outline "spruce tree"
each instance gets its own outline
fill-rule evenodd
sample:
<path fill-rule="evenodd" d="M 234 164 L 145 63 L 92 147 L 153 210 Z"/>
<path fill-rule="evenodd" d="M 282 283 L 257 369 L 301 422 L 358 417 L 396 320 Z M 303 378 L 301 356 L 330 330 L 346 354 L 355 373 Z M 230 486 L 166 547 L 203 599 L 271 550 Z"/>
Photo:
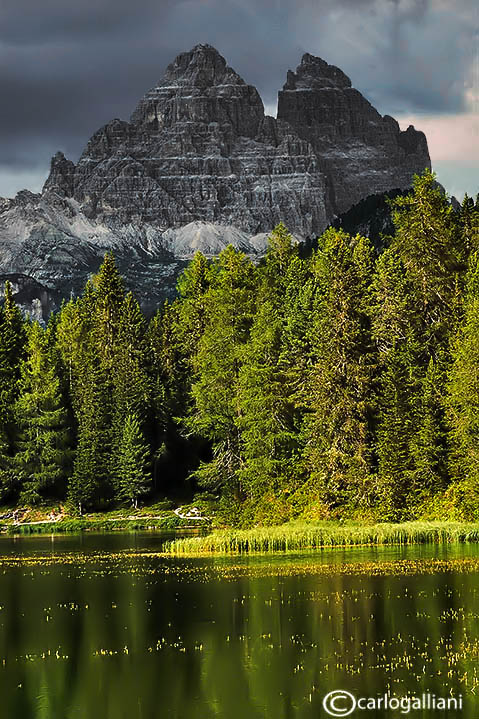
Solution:
<path fill-rule="evenodd" d="M 351 238 L 341 231 L 329 230 L 319 240 L 319 248 L 312 260 L 312 268 L 318 288 L 317 302 L 313 318 L 315 350 L 318 358 L 309 376 L 309 406 L 304 428 L 305 462 L 311 483 L 319 499 L 330 508 L 350 502 L 370 503 L 372 391 L 371 387 L 375 361 L 371 342 L 368 306 L 368 288 L 371 278 L 371 254 L 368 241 L 361 237 Z"/>
<path fill-rule="evenodd" d="M 18 432 L 15 444 L 16 453 L 14 460 L 21 486 L 21 500 L 31 504 L 38 502 L 46 493 L 54 491 L 61 494 L 65 481 L 65 468 L 68 464 L 68 429 L 66 423 L 66 413 L 62 403 L 59 380 L 56 374 L 54 364 L 48 351 L 45 333 L 38 323 L 34 323 L 29 332 L 27 351 L 27 357 L 21 367 L 20 395 L 15 404 L 14 411 Z"/>
<path fill-rule="evenodd" d="M 3 305 L 0 309 L 0 426 L 3 430 L 6 443 L 10 446 L 13 435 L 13 424 L 14 420 L 12 412 L 14 403 L 18 395 L 21 363 L 25 356 L 26 336 L 25 324 L 22 318 L 21 313 L 14 300 L 10 283 L 6 281 L 5 285 Z"/>
<path fill-rule="evenodd" d="M 191 385 L 191 372 L 179 338 L 178 319 L 178 303 L 171 304 L 167 301 L 150 321 L 146 335 L 147 362 L 151 391 L 151 409 L 152 421 L 150 425 L 153 444 L 153 469 L 154 487 L 160 480 L 164 487 L 171 481 L 179 482 L 188 475 L 197 462 L 195 443 L 182 435 L 181 423 L 191 407 L 190 389 Z"/>
<path fill-rule="evenodd" d="M 479 252 L 475 252 L 471 257 L 468 272 L 464 319 L 455 336 L 452 347 L 453 360 L 448 379 L 448 416 L 452 449 L 450 457 L 450 470 L 454 480 L 465 484 L 470 495 L 477 495 L 479 488 L 479 359 L 478 351 L 479 343 Z"/>
<path fill-rule="evenodd" d="M 283 334 L 284 328 L 283 319 L 271 300 L 260 301 L 251 335 L 251 339 L 245 349 L 239 380 L 239 403 L 241 411 L 237 426 L 241 432 L 241 446 L 243 463 L 239 476 L 245 494 L 251 499 L 257 501 L 286 500 L 295 485 L 295 459 L 297 459 L 299 422 L 294 400 L 294 385 L 291 380 L 290 367 L 282 361 Z"/>
<path fill-rule="evenodd" d="M 179 296 L 178 309 L 178 337 L 181 343 L 184 354 L 190 364 L 194 361 L 198 348 L 198 344 L 208 322 L 207 313 L 207 293 L 212 281 L 213 272 L 209 262 L 202 253 L 198 252 L 179 278 L 177 286 Z"/>
<path fill-rule="evenodd" d="M 420 400 L 416 408 L 416 431 L 411 447 L 412 455 L 414 459 L 414 469 L 407 499 L 408 505 L 420 504 L 421 500 L 444 489 L 448 482 L 447 453 L 447 432 L 446 427 L 444 393 L 445 379 L 442 375 L 442 368 L 445 364 L 431 359 L 429 363 L 421 385 Z"/>
<path fill-rule="evenodd" d="M 125 294 L 123 282 L 115 263 L 113 254 L 109 252 L 105 254 L 104 260 L 97 274 L 93 279 L 94 293 L 94 320 L 93 331 L 94 331 L 101 363 L 107 373 L 111 371 L 114 362 L 115 340 L 118 332 Z"/>
<path fill-rule="evenodd" d="M 414 300 L 411 284 L 406 275 L 404 267 L 397 253 L 388 248 L 378 260 L 372 282 L 371 303 L 371 313 L 372 335 L 377 353 L 378 369 L 375 386 L 376 449 L 377 461 L 376 495 L 382 509 L 382 519 L 400 518 L 406 510 L 406 500 L 412 488 L 415 466 L 412 448 L 421 418 L 420 412 L 423 370 L 422 366 L 421 317 Z"/>
<path fill-rule="evenodd" d="M 136 393 L 142 394 L 142 388 L 132 384 L 127 388 L 128 368 L 136 364 L 136 349 L 131 358 L 126 356 L 128 349 L 120 352 L 120 344 L 131 348 L 133 329 L 129 337 L 126 327 L 136 310 L 132 298 L 128 302 L 128 309 L 124 313 L 125 299 L 123 284 L 111 253 L 107 253 L 98 273 L 86 286 L 84 295 L 64 308 L 56 330 L 58 345 L 66 375 L 75 417 L 78 443 L 73 475 L 69 484 L 69 498 L 77 506 L 92 508 L 112 499 L 114 492 L 113 482 L 116 450 L 118 446 L 118 428 L 121 423 L 121 416 L 128 410 L 120 408 Z M 124 320 L 121 344 L 119 339 L 122 315 Z"/>
<path fill-rule="evenodd" d="M 118 463 L 126 417 L 133 416 L 143 427 L 150 414 L 150 382 L 146 369 L 146 348 L 145 341 L 146 323 L 137 301 L 128 293 L 122 304 L 118 329 L 118 333 L 115 339 L 114 350 L 114 360 L 111 373 L 112 389 L 112 467 L 116 467 Z"/>
<path fill-rule="evenodd" d="M 259 273 L 260 286 L 257 291 L 257 307 L 250 338 L 243 352 L 239 381 L 239 401 L 241 409 L 238 424 L 241 434 L 243 464 L 239 476 L 244 492 L 256 505 L 256 515 L 264 521 L 285 519 L 291 513 L 290 498 L 302 480 L 300 428 L 306 388 L 303 378 L 311 358 L 307 335 L 311 306 L 311 280 L 306 263 L 298 257 L 297 247 L 284 225 L 279 224 L 271 234 L 265 259 Z"/>
<path fill-rule="evenodd" d="M 412 473 L 413 484 L 409 488 L 409 498 L 439 491 L 444 488 L 449 480 L 446 461 L 447 445 L 445 408 L 446 380 L 451 364 L 451 338 L 462 313 L 462 298 L 469 241 L 464 238 L 467 211 L 455 212 L 446 196 L 436 184 L 434 175 L 427 170 L 422 176 L 414 178 L 412 194 L 393 201 L 393 218 L 396 230 L 390 249 L 400 258 L 408 286 L 409 314 L 415 316 L 415 347 L 419 350 L 413 362 L 416 388 L 412 397 L 416 419 L 416 434 L 411 449 L 414 466 Z"/>
<path fill-rule="evenodd" d="M 127 499 L 136 509 L 140 498 L 149 492 L 151 488 L 151 475 L 149 471 L 149 449 L 145 441 L 138 418 L 130 413 L 125 420 L 117 458 L 117 485 L 120 499 Z"/>
<path fill-rule="evenodd" d="M 111 426 L 105 402 L 103 374 L 93 354 L 83 369 L 84 373 L 82 380 L 82 402 L 76 414 L 78 427 L 77 432 L 77 446 L 72 474 L 68 486 L 68 500 L 82 514 L 85 509 L 93 509 L 98 508 L 103 500 L 111 497 Z"/>
<path fill-rule="evenodd" d="M 414 301 L 420 313 L 423 330 L 421 340 L 423 345 L 424 369 L 428 366 L 429 358 L 446 347 L 450 337 L 451 325 L 454 321 L 456 308 L 464 281 L 465 265 L 465 249 L 459 221 L 446 195 L 437 187 L 433 173 L 425 171 L 423 175 L 414 177 L 412 194 L 398 197 L 392 202 L 394 223 L 396 230 L 391 248 L 400 258 L 410 285 Z"/>
<path fill-rule="evenodd" d="M 241 495 L 238 473 L 241 462 L 239 433 L 237 424 L 240 410 L 237 397 L 239 372 L 241 364 L 242 349 L 249 335 L 254 306 L 255 269 L 250 260 L 242 253 L 229 246 L 220 255 L 217 261 L 215 283 L 205 295 L 207 323 L 198 343 L 198 349 L 193 364 L 195 380 L 192 386 L 193 405 L 184 423 L 189 432 L 206 438 L 212 444 L 213 460 L 202 464 L 195 475 L 202 485 L 212 487 L 223 487 L 225 492 L 237 498 Z"/>

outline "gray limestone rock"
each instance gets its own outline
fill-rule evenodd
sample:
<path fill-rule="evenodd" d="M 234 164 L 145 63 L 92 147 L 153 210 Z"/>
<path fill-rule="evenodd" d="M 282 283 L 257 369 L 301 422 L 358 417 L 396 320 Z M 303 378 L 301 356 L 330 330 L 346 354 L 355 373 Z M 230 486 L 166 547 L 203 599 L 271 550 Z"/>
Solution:
<path fill-rule="evenodd" d="M 348 77 L 339 69 L 312 55 L 305 55 L 295 73 L 290 71 L 283 89 L 279 94 L 278 119 L 266 116 L 258 91 L 244 81 L 210 45 L 199 45 L 171 62 L 160 82 L 143 96 L 128 122 L 117 118 L 94 133 L 76 165 L 58 152 L 52 160 L 50 174 L 39 196 L 24 190 L 13 200 L 0 200 L 0 272 L 27 275 L 49 290 L 68 296 L 79 291 L 89 275 L 97 269 L 105 250 L 113 250 L 129 287 L 137 293 L 145 307 L 151 309 L 164 297 L 174 294 L 177 275 L 197 249 L 213 256 L 229 243 L 254 257 L 264 252 L 268 232 L 282 220 L 299 241 L 319 235 L 334 217 L 372 193 L 411 185 L 412 174 L 430 166 L 425 136 L 411 127 L 403 133 L 394 118 L 380 115 L 352 85 Z"/>
<path fill-rule="evenodd" d="M 336 215 L 342 213 L 368 195 L 383 192 L 393 188 L 405 188 L 410 186 L 413 174 L 431 167 L 426 138 L 422 132 L 417 131 L 411 126 L 405 131 L 400 131 L 397 121 L 387 115 L 381 116 L 369 102 L 356 89 L 352 88 L 350 79 L 339 69 L 316 57 L 305 54 L 295 73 L 288 72 L 287 82 L 279 93 L 278 118 L 291 124 L 302 138 L 311 143 L 320 167 L 327 176 L 331 204 Z"/>

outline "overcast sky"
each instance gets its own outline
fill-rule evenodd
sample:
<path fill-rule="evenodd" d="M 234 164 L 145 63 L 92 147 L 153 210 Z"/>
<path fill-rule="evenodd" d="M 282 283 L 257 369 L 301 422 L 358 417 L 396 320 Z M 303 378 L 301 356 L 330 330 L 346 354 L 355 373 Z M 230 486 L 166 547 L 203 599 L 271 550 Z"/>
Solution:
<path fill-rule="evenodd" d="M 128 119 L 142 94 L 159 81 L 167 64 L 179 53 L 205 41 L 215 46 L 248 83 L 256 85 L 270 114 L 276 114 L 277 92 L 285 81 L 287 70 L 295 68 L 306 51 L 342 68 L 356 86 L 382 114 L 392 114 L 404 129 L 410 123 L 427 134 L 433 166 L 446 190 L 461 199 L 465 191 L 474 196 L 479 190 L 479 5 L 477 0 L 83 0 L 2 0 L 0 15 L 0 196 L 11 196 L 22 187 L 39 191 L 48 171 L 50 157 L 59 149 L 75 161 L 92 133 L 114 117 Z"/>

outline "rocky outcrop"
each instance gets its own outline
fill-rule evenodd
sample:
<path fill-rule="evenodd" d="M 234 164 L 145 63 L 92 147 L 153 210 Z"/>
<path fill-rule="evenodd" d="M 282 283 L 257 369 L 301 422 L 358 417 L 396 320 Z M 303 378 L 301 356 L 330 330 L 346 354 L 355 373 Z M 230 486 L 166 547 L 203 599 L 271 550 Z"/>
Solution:
<path fill-rule="evenodd" d="M 316 232 L 328 222 L 332 208 L 325 205 L 326 181 L 309 142 L 300 138 L 290 125 L 265 117 L 263 103 L 255 88 L 246 84 L 217 51 L 207 45 L 199 45 L 190 52 L 181 54 L 167 69 L 162 81 L 144 96 L 128 122 L 115 120 L 99 130 L 88 143 L 74 171 L 72 195 L 88 217 L 117 225 L 133 221 L 152 222 L 159 228 L 177 228 L 197 220 L 237 228 L 252 235 L 268 231 L 283 218 L 301 237 Z M 63 194 L 67 173 L 57 160 L 51 168 L 60 179 L 59 191 Z M 50 175 L 47 185 L 49 191 L 56 191 Z"/>
<path fill-rule="evenodd" d="M 336 214 L 342 213 L 368 195 L 382 192 L 395 188 L 404 188 L 410 185 L 413 174 L 430 167 L 430 160 L 425 135 L 411 126 L 405 131 L 400 131 L 397 121 L 387 115 L 381 116 L 369 102 L 352 86 L 349 78 L 339 69 L 312 55 L 305 54 L 295 73 L 288 71 L 287 82 L 279 93 L 278 118 L 292 124 L 302 138 L 311 143 L 320 167 L 327 177 L 330 194 L 330 203 Z"/>
<path fill-rule="evenodd" d="M 23 190 L 14 200 L 0 200 L 0 273 L 21 273 L 66 296 L 79 290 L 90 273 L 96 270 L 105 251 L 112 248 L 127 279 L 127 284 L 139 294 L 144 304 L 152 306 L 163 296 L 174 293 L 177 274 L 197 249 L 213 256 L 229 243 L 252 255 L 262 255 L 268 232 L 282 220 L 299 240 L 318 236 L 334 217 L 371 193 L 410 185 L 413 173 L 430 166 L 425 136 L 412 128 L 402 133 L 393 117 L 382 117 L 358 91 L 352 88 L 349 78 L 339 69 L 312 55 L 305 55 L 295 73 L 289 71 L 286 84 L 279 94 L 278 119 L 266 116 L 257 89 L 247 84 L 212 46 L 199 45 L 170 63 L 162 80 L 141 99 L 129 121 L 115 119 L 94 133 L 76 165 L 58 152 L 52 160 L 50 173 L 40 196 Z"/>

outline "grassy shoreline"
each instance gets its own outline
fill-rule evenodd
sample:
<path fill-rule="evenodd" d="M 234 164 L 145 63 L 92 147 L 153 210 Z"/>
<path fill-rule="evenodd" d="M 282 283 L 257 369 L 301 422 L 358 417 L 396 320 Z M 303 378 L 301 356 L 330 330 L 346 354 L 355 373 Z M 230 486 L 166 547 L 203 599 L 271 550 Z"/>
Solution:
<path fill-rule="evenodd" d="M 80 519 L 72 518 L 61 520 L 57 522 L 41 522 L 3 525 L 0 530 L 3 534 L 14 535 L 73 533 L 87 531 L 105 532 L 151 530 L 159 531 L 192 528 L 192 524 L 175 516 L 167 516 L 157 519 L 139 518 L 131 519 Z"/>
<path fill-rule="evenodd" d="M 417 521 L 398 524 L 379 523 L 370 525 L 365 525 L 358 522 L 342 523 L 329 521 L 315 522 L 295 521 L 280 526 L 262 527 L 244 530 L 217 530 L 206 536 L 179 538 L 166 543 L 163 552 L 174 555 L 198 555 L 213 554 L 230 555 L 279 552 L 294 552 L 335 547 L 373 546 L 439 543 L 443 544 L 454 543 L 479 542 L 479 523 L 437 521 L 433 522 Z"/>
<path fill-rule="evenodd" d="M 479 542 L 479 523 L 451 521 L 414 521 L 395 524 L 391 523 L 368 523 L 357 521 L 316 521 L 296 520 L 280 525 L 240 529 L 215 529 L 207 534 L 175 538 L 165 543 L 161 552 L 175 556 L 260 554 L 265 553 L 283 553 L 349 547 L 422 544 L 433 543 L 441 544 Z M 154 517 L 152 511 L 161 509 L 157 506 L 141 509 L 133 517 L 130 511 L 121 510 L 78 517 L 63 516 L 58 522 L 47 521 L 44 511 L 32 517 L 33 521 L 18 523 L 0 521 L 0 532 L 9 535 L 53 534 L 62 533 L 136 531 L 149 530 L 156 531 L 209 530 L 210 526 L 178 516 L 174 511 L 162 509 Z"/>
<path fill-rule="evenodd" d="M 20 510 L 21 516 L 14 519 L 14 510 L 8 507 L 0 508 L 0 534 L 17 535 L 71 533 L 89 531 L 98 532 L 137 531 L 142 530 L 171 531 L 187 529 L 209 528 L 211 522 L 197 520 L 193 517 L 187 517 L 179 515 L 177 510 L 172 510 L 170 502 L 161 502 L 136 509 L 126 508 L 109 511 L 99 512 L 78 516 L 72 515 L 61 507 L 48 505 Z"/>

